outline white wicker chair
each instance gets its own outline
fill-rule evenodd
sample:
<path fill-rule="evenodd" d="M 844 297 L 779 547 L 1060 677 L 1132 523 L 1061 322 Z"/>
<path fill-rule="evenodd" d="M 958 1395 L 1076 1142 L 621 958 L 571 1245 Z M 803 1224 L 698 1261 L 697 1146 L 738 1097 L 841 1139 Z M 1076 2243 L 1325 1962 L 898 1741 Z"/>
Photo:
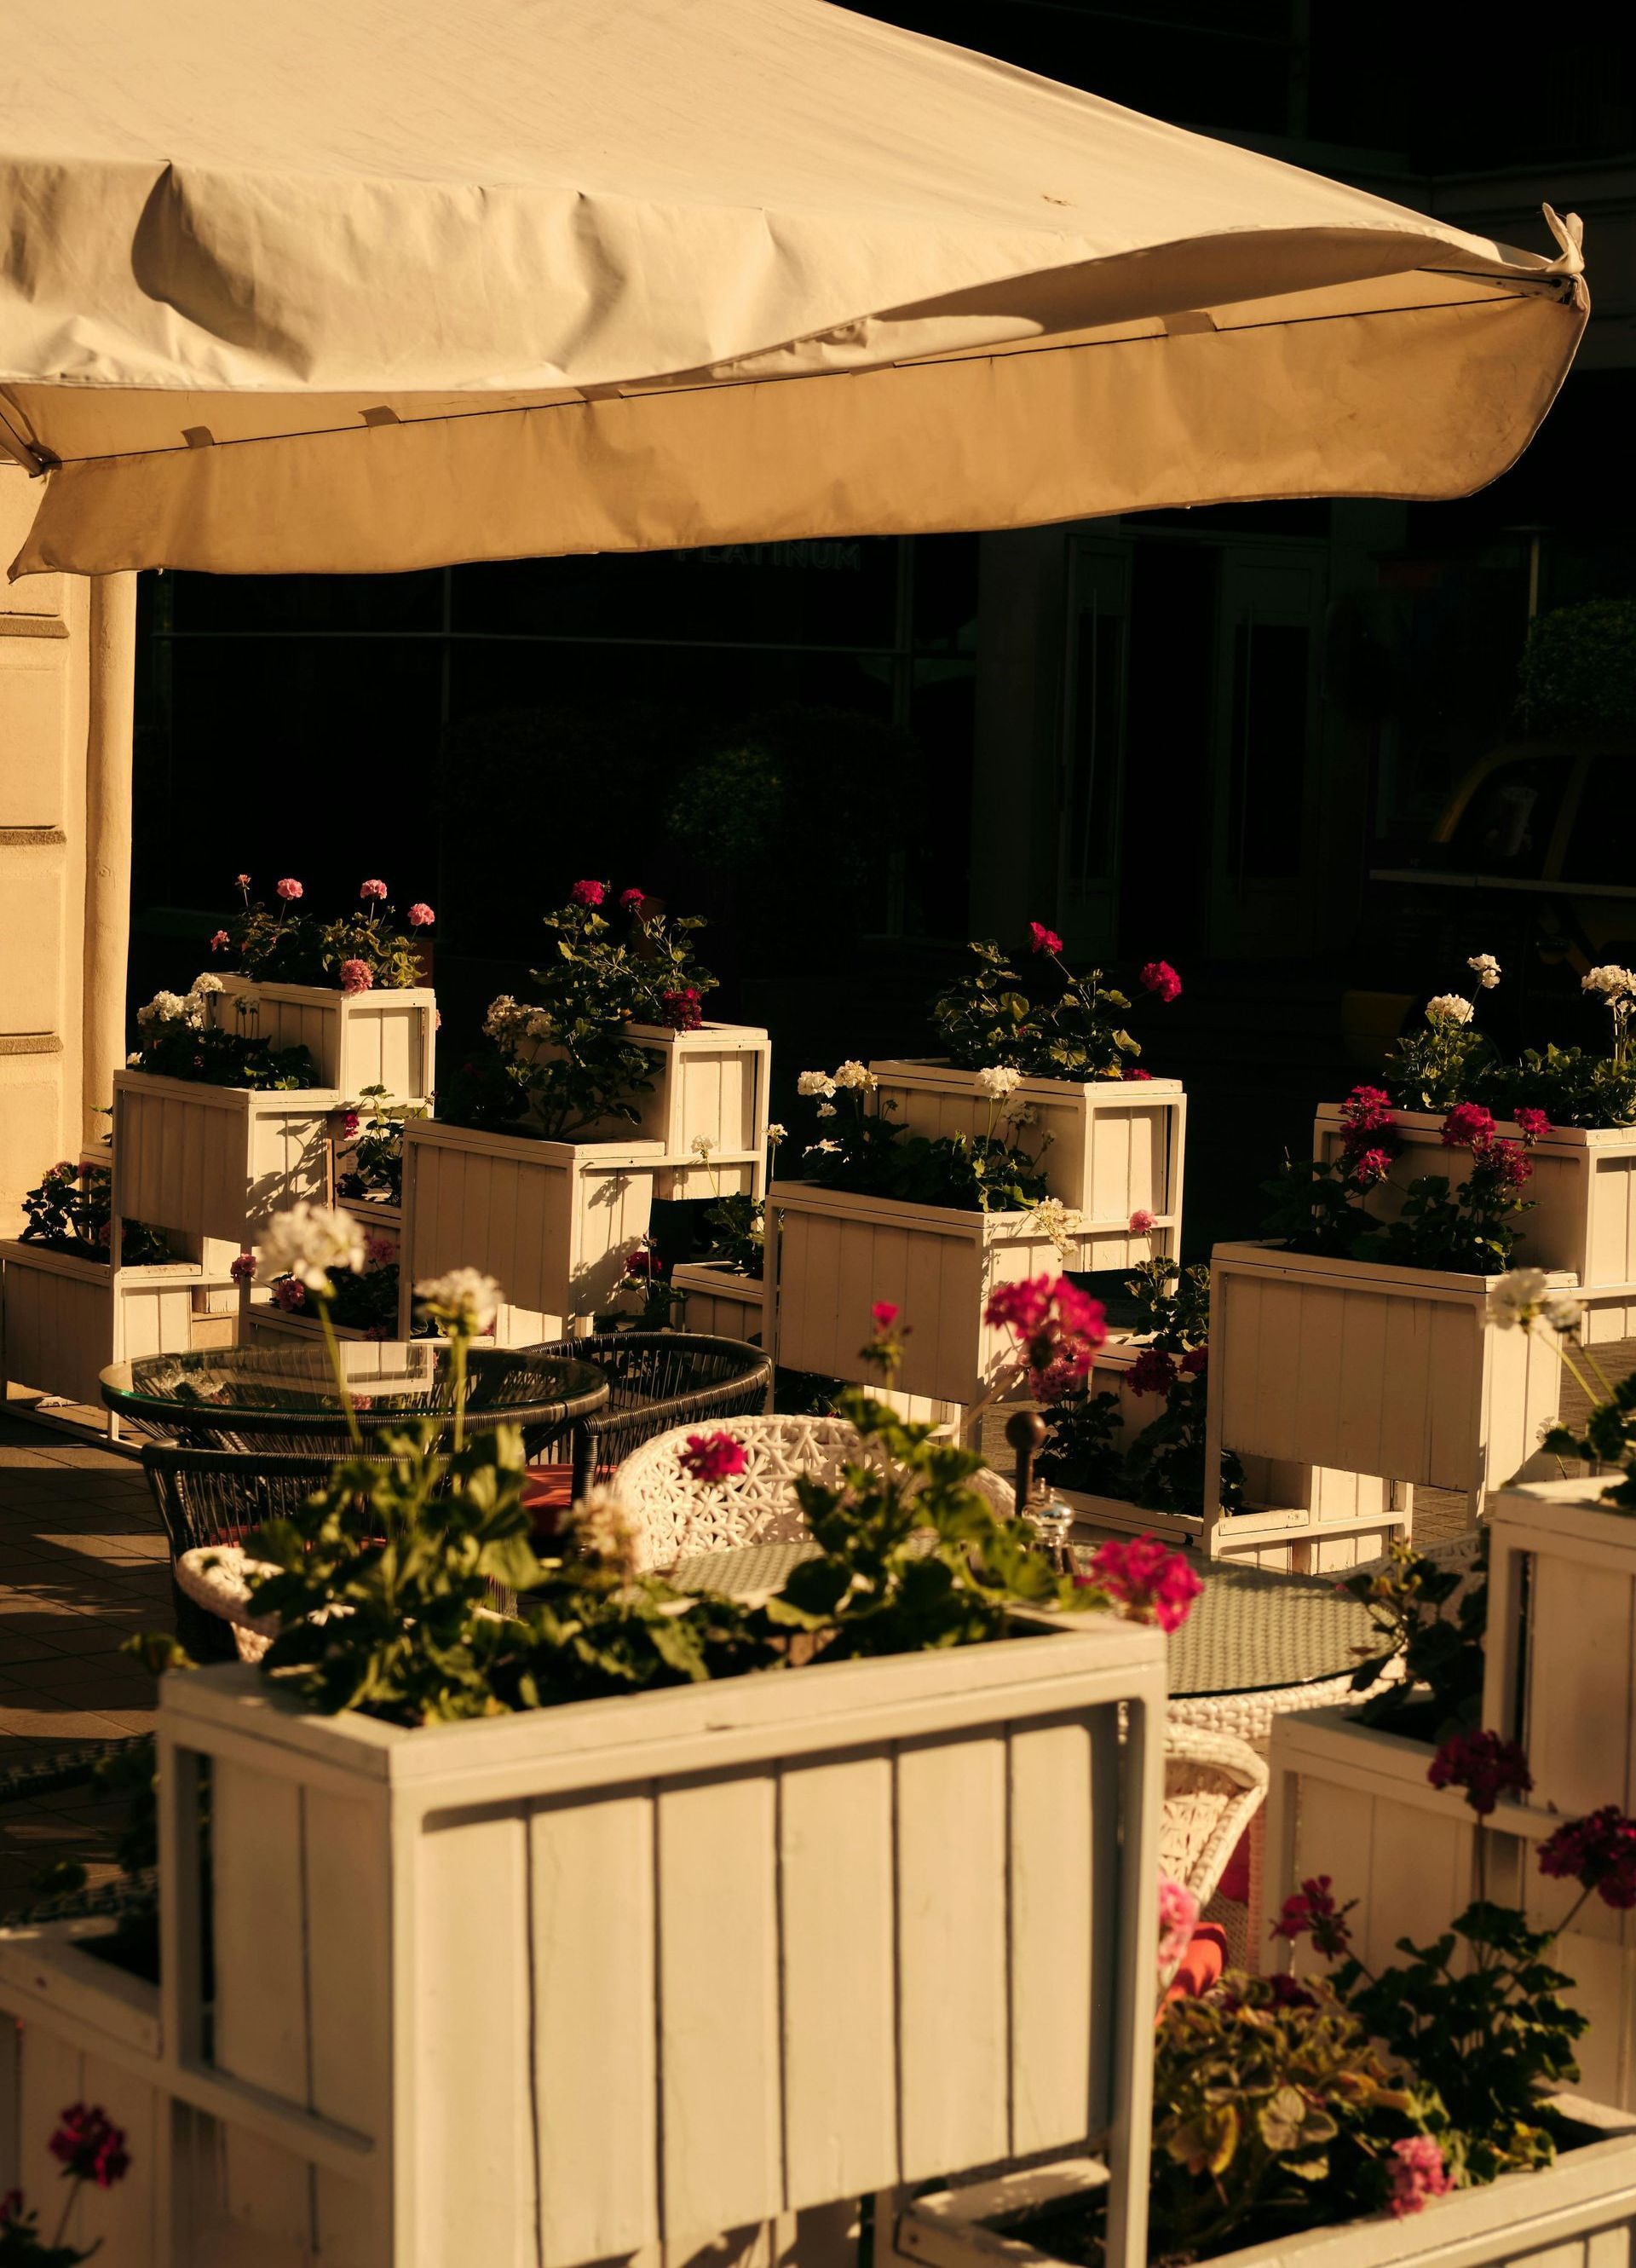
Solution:
<path fill-rule="evenodd" d="M 640 1445 L 619 1467 L 613 1484 L 616 1495 L 641 1528 L 640 1564 L 646 1568 L 669 1568 L 686 1557 L 749 1544 L 800 1541 L 806 1531 L 793 1485 L 798 1476 L 829 1482 L 862 1453 L 861 1439 L 848 1421 L 835 1418 L 774 1416 L 733 1418 L 722 1425 L 748 1453 L 745 1471 L 725 1481 L 702 1484 L 690 1476 L 679 1462 L 692 1435 L 717 1428 L 694 1425 L 676 1428 Z M 973 1482 L 1001 1515 L 1009 1517 L 1014 1503 L 1013 1489 L 997 1474 L 984 1467 Z"/>

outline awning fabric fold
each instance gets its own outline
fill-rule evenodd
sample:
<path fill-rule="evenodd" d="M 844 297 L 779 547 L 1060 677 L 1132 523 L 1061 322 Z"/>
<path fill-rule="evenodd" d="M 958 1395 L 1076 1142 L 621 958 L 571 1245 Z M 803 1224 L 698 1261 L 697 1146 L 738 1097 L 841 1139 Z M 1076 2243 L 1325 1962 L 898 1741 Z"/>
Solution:
<path fill-rule="evenodd" d="M 459 12 L 420 0 L 172 0 L 154 12 L 116 0 L 61 0 L 44 40 L 0 66 L 0 155 L 11 223 L 0 247 L 0 443 L 42 478 L 39 514 L 13 572 L 166 565 L 224 571 L 370 571 L 513 556 L 1030 524 L 1168 504 L 1300 495 L 1455 497 L 1493 479 L 1525 447 L 1570 364 L 1588 312 L 1576 224 L 1550 214 L 1552 255 L 1515 251 L 1280 163 L 811 0 L 494 0 Z"/>

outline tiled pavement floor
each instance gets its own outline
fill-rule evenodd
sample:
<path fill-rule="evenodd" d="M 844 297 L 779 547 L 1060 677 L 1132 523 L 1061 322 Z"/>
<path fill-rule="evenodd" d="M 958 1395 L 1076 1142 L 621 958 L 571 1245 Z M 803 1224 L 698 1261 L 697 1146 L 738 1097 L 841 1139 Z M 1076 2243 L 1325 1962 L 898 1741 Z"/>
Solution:
<path fill-rule="evenodd" d="M 118 1651 L 122 1639 L 141 1631 L 172 1625 L 166 1542 L 140 1469 L 130 1458 L 0 1416 L 0 1773 L 84 1745 L 120 1740 L 153 1727 L 154 1685 L 147 1672 Z M 124 1797 L 97 1802 L 79 1788 L 0 1807 L 0 1917 L 31 1903 L 30 1883 L 45 1864 L 70 1857 L 86 1865 L 93 1884 L 116 1873 L 112 1849 L 128 1804 Z"/>

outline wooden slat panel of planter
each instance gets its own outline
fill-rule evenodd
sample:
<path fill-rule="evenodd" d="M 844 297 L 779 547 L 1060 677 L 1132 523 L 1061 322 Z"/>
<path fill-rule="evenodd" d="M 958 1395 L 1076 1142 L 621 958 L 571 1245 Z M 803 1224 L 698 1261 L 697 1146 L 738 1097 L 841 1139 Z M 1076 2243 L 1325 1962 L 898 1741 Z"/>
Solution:
<path fill-rule="evenodd" d="M 1555 1415 L 1559 1387 L 1554 1358 L 1522 1332 L 1488 1328 L 1489 1278 L 1295 1255 L 1269 1246 L 1233 1244 L 1216 1247 L 1212 1263 L 1213 1425 L 1238 1454 L 1351 1470 L 1409 1484 L 1456 1490 L 1471 1498 L 1511 1473 L 1535 1447 L 1540 1425 Z"/>
<path fill-rule="evenodd" d="M 1159 1784 L 1118 1770 L 1121 1705 L 1153 1762 L 1163 1704 L 1163 1654 L 1156 1634 L 1104 1618 L 1004 1645 L 813 1669 L 408 1733 L 355 1718 L 303 1719 L 237 1670 L 201 1672 L 162 1688 L 163 1772 L 185 1774 L 188 1750 L 211 1755 L 220 2067 L 252 2072 L 289 2124 L 260 2129 L 261 2146 L 309 2158 L 309 2113 L 373 2142 L 362 2172 L 393 2199 L 394 2230 L 375 2233 L 393 2268 L 454 2257 L 569 2268 L 661 2242 L 690 2249 L 720 2231 L 1008 2154 L 1031 2135 L 1081 2142 L 1136 2099 L 1150 2008 L 1119 1981 L 1151 1967 Z M 275 2166 L 240 2158 L 236 2178 L 267 2224 L 301 2207 Z M 1146 2151 L 1144 2120 L 1115 2146 L 1127 2172 Z M 189 2035 L 185 1961 L 177 2036 Z"/>
<path fill-rule="evenodd" d="M 243 1244 L 275 1213 L 302 1199 L 324 1203 L 332 1188 L 331 1119 L 341 1098 L 327 1089 L 255 1093 L 123 1071 L 114 1075 L 114 1211 L 116 1216 L 176 1232 Z"/>
<path fill-rule="evenodd" d="M 671 1288 L 686 1295 L 684 1326 L 689 1331 L 745 1340 L 761 1340 L 766 1328 L 767 1286 L 761 1280 L 750 1278 L 720 1263 L 680 1263 L 671 1270 Z"/>
<path fill-rule="evenodd" d="M 658 1144 L 564 1144 L 481 1133 L 430 1120 L 415 1120 L 406 1128 L 404 1152 L 404 1324 L 415 1283 L 453 1268 L 473 1265 L 495 1278 L 515 1306 L 554 1315 L 590 1314 L 610 1300 L 628 1256 L 647 1231 L 663 1152 Z"/>

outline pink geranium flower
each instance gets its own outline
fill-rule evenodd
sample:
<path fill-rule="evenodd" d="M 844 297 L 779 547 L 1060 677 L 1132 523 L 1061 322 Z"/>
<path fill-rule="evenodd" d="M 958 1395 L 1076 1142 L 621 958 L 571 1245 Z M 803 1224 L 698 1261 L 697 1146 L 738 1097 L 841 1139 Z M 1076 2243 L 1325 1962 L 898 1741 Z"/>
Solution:
<path fill-rule="evenodd" d="M 1538 1848 L 1537 1860 L 1541 1873 L 1550 1877 L 1577 1880 L 1586 1889 L 1594 1889 L 1608 1906 L 1621 1911 L 1636 1906 L 1636 1822 L 1614 1805 L 1607 1805 L 1582 1819 L 1560 1825 Z"/>
<path fill-rule="evenodd" d="M 279 880 L 275 886 L 276 895 L 286 902 L 293 902 L 301 899 L 304 894 L 304 887 L 300 881 L 292 878 L 286 878 Z"/>
<path fill-rule="evenodd" d="M 703 1020 L 701 997 L 695 987 L 686 987 L 678 990 L 664 990 L 660 996 L 665 1025 L 679 1033 L 697 1029 Z"/>
<path fill-rule="evenodd" d="M 1128 1541 L 1111 1540 L 1098 1547 L 1083 1583 L 1102 1589 L 1133 1620 L 1155 1623 L 1168 1634 L 1185 1621 L 1204 1585 L 1181 1553 L 1171 1550 L 1153 1535 L 1143 1535 Z"/>
<path fill-rule="evenodd" d="M 274 1285 L 272 1295 L 275 1303 L 286 1312 L 293 1312 L 303 1308 L 307 1301 L 304 1286 L 294 1278 L 287 1278 Z"/>
<path fill-rule="evenodd" d="M 210 941 L 210 949 L 214 952 L 226 949 L 231 942 L 229 933 L 224 929 L 218 929 L 212 936 Z"/>
<path fill-rule="evenodd" d="M 243 1284 L 253 1277 L 256 1263 L 253 1253 L 246 1250 L 239 1253 L 231 1264 L 230 1273 L 234 1282 Z"/>
<path fill-rule="evenodd" d="M 693 1479 L 704 1484 L 717 1484 L 744 1472 L 749 1461 L 745 1446 L 727 1431 L 719 1429 L 710 1433 L 692 1433 L 679 1455 L 679 1465 Z"/>
<path fill-rule="evenodd" d="M 1128 1224 L 1128 1232 L 1133 1235 L 1146 1235 L 1155 1226 L 1155 1216 L 1149 1211 L 1144 1208 L 1139 1208 L 1132 1212 Z"/>
<path fill-rule="evenodd" d="M 347 994 L 355 994 L 371 989 L 374 982 L 372 973 L 367 963 L 358 958 L 349 958 L 342 961 L 340 972 L 341 990 Z"/>
<path fill-rule="evenodd" d="M 416 902 L 408 908 L 407 917 L 411 926 L 416 928 L 430 925 L 436 918 L 433 909 L 423 902 Z"/>
<path fill-rule="evenodd" d="M 1166 1005 L 1179 996 L 1183 988 L 1179 976 L 1171 965 L 1163 961 L 1153 961 L 1144 965 L 1140 973 L 1141 981 L 1145 989 L 1154 993 Z"/>
<path fill-rule="evenodd" d="M 1388 2172 L 1391 2184 L 1388 2202 L 1393 2217 L 1405 2217 L 1422 2211 L 1428 2198 L 1443 2196 L 1452 2190 L 1455 2183 L 1447 2169 L 1440 2146 L 1430 2135 L 1418 2135 L 1394 2141 Z"/>
<path fill-rule="evenodd" d="M 1138 1396 L 1151 1394 L 1167 1394 L 1176 1381 L 1177 1373 L 1172 1359 L 1169 1354 L 1153 1347 L 1146 1347 L 1141 1350 L 1126 1374 L 1126 1383 L 1131 1392 Z"/>
<path fill-rule="evenodd" d="M 645 902 L 647 895 L 641 887 L 633 886 L 620 892 L 619 903 L 629 911 L 638 911 Z"/>
<path fill-rule="evenodd" d="M 1058 934 L 1037 921 L 1031 921 L 1029 924 L 1031 949 L 1035 953 L 1061 954 L 1064 941 Z"/>
<path fill-rule="evenodd" d="M 1375 1188 L 1389 1175 L 1393 1160 L 1390 1152 L 1382 1147 L 1370 1147 L 1357 1153 L 1352 1162 L 1349 1177 L 1354 1187 L 1363 1191 Z"/>
<path fill-rule="evenodd" d="M 387 887 L 382 880 L 373 879 L 364 880 L 361 885 L 359 894 L 360 899 L 368 902 L 384 901 L 387 895 Z"/>
<path fill-rule="evenodd" d="M 874 1303 L 871 1308 L 871 1320 L 877 1331 L 883 1332 L 890 1330 L 898 1319 L 900 1310 L 899 1305 L 891 1301 L 881 1300 Z"/>
<path fill-rule="evenodd" d="M 1041 1400 L 1057 1400 L 1072 1391 L 1089 1373 L 1096 1349 L 1106 1341 L 1105 1308 L 1062 1276 L 1054 1279 L 1044 1275 L 1001 1285 L 989 1296 L 984 1316 L 990 1328 L 1009 1329 L 1018 1344 L 1018 1351 L 1029 1372 L 1031 1390 Z"/>
<path fill-rule="evenodd" d="M 1186 1952 L 1199 1921 L 1199 1908 L 1194 1894 L 1183 1884 L 1162 1874 L 1159 1887 L 1159 1919 L 1158 1964 L 1162 1975 L 1174 1968 Z"/>
<path fill-rule="evenodd" d="M 100 2106 L 87 2106 L 82 2101 L 61 2111 L 59 2127 L 50 2139 L 49 2150 L 63 2167 L 66 2176 L 105 2190 L 117 2184 L 128 2169 L 130 2161 L 124 2132 L 114 2124 Z"/>
<path fill-rule="evenodd" d="M 252 878 L 249 873 L 241 873 L 235 878 L 237 886 L 242 890 L 246 890 L 251 887 Z"/>
<path fill-rule="evenodd" d="M 1134 1067 L 1127 1067 L 1121 1072 L 1122 1079 L 1128 1081 L 1138 1081 L 1151 1080 L 1153 1074 L 1145 1068 Z"/>
<path fill-rule="evenodd" d="M 585 879 L 574 883 L 569 895 L 572 902 L 589 908 L 595 908 L 602 903 L 606 895 L 605 886 L 598 880 Z"/>

